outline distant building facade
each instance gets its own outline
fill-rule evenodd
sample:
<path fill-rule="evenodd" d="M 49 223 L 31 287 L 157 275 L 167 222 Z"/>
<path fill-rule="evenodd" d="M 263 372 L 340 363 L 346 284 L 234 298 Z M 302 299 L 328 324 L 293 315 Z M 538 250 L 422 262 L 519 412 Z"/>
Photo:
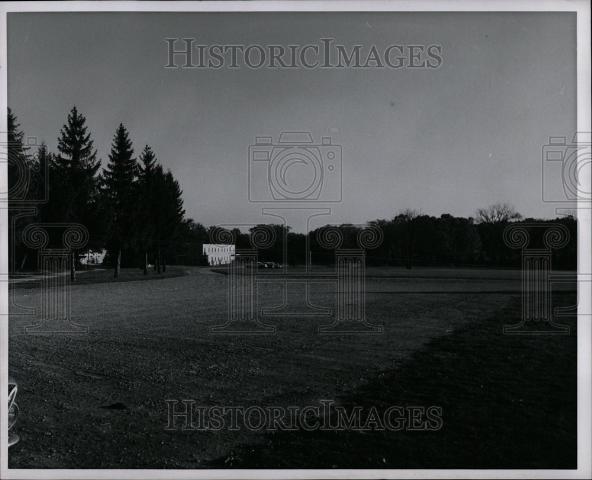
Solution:
<path fill-rule="evenodd" d="M 106 250 L 104 249 L 100 251 L 90 250 L 81 255 L 80 259 L 80 263 L 84 265 L 98 265 L 102 264 L 106 255 Z"/>
<path fill-rule="evenodd" d="M 229 264 L 234 260 L 235 256 L 235 245 L 225 244 L 203 244 L 202 250 L 202 254 L 207 256 L 208 264 L 212 266 L 219 265 Z"/>

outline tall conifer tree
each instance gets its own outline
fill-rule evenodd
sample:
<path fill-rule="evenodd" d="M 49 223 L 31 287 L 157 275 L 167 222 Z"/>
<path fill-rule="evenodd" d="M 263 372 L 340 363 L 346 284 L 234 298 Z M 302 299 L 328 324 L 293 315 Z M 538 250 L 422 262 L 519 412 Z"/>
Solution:
<path fill-rule="evenodd" d="M 68 115 L 66 123 L 61 130 L 58 139 L 58 154 L 51 157 L 51 171 L 48 209 L 54 222 L 79 223 L 85 226 L 89 231 L 92 243 L 99 230 L 95 228 L 97 224 L 96 216 L 98 197 L 98 172 L 100 165 L 91 135 L 86 124 L 86 119 L 74 105 Z M 75 280 L 77 257 L 77 252 L 71 252 L 71 280 Z"/>
<path fill-rule="evenodd" d="M 139 158 L 138 173 L 138 177 L 136 221 L 136 232 L 138 233 L 137 244 L 142 256 L 142 266 L 145 276 L 148 272 L 148 254 L 154 247 L 156 229 L 154 224 L 155 212 L 158 207 L 158 199 L 154 193 L 155 183 L 156 156 L 150 147 L 146 145 Z"/>
<path fill-rule="evenodd" d="M 120 274 L 122 250 L 131 245 L 133 241 L 132 237 L 133 231 L 135 181 L 137 176 L 137 164 L 133 156 L 132 144 L 128 132 L 121 123 L 115 133 L 107 166 L 103 174 L 103 191 L 107 216 L 108 245 L 111 257 L 114 263 L 114 275 L 116 279 Z"/>

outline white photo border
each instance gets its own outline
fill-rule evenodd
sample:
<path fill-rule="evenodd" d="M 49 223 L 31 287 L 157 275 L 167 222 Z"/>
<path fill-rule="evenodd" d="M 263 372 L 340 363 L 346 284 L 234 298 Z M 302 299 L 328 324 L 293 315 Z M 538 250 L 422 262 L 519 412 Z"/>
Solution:
<path fill-rule="evenodd" d="M 8 469 L 8 462 L 8 307 L 8 262 L 8 210 L 0 206 L 0 479 L 173 479 L 207 478 L 212 479 L 321 479 L 358 478 L 378 479 L 393 478 L 558 478 L 592 478 L 592 388 L 592 327 L 590 319 L 582 313 L 592 311 L 592 293 L 589 282 L 578 285 L 577 369 L 578 381 L 577 442 L 578 448 L 577 469 L 567 470 L 489 469 L 485 470 L 463 469 L 263 469 L 202 469 L 198 470 L 106 469 Z M 0 111 L 7 112 L 7 14 L 13 12 L 267 12 L 317 12 L 321 11 L 348 12 L 432 12 L 574 12 L 577 17 L 577 132 L 592 132 L 591 116 L 590 21 L 590 3 L 586 0 L 441 0 L 344 1 L 330 0 L 326 1 L 232 1 L 228 2 L 154 1 L 109 1 L 101 2 L 83 1 L 61 2 L 8 2 L 0 4 Z M 578 274 L 592 274 L 592 211 L 590 204 L 579 198 L 578 207 Z M 0 165 L 0 191 L 7 191 L 7 173 L 6 162 Z M 7 114 L 2 114 L 0 120 L 0 142 L 6 142 Z M 584 192 L 591 191 L 589 177 L 582 186 Z"/>

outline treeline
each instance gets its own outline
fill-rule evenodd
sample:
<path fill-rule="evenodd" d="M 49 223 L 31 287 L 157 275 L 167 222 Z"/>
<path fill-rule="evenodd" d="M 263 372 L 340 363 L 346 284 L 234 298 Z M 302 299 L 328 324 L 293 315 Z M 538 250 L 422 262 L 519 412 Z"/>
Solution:
<path fill-rule="evenodd" d="M 165 171 L 150 146 L 146 145 L 136 159 L 128 130 L 121 123 L 115 130 L 108 159 L 103 170 L 84 116 L 73 106 L 58 137 L 57 152 L 50 152 L 44 142 L 32 152 L 14 113 L 8 109 L 8 171 L 10 216 L 12 234 L 10 238 L 10 267 L 12 272 L 38 268 L 36 254 L 24 243 L 22 233 L 27 224 L 37 223 L 55 225 L 82 224 L 88 230 L 88 240 L 84 251 L 107 249 L 105 263 L 114 268 L 114 277 L 119 275 L 121 266 L 139 266 L 147 273 L 148 264 L 153 263 L 158 272 L 166 270 L 167 258 L 171 253 L 184 217 L 182 194 L 179 184 L 170 171 Z M 48 228 L 49 248 L 64 248 L 60 230 Z M 83 251 L 71 251 L 71 271 L 73 276 Z M 35 210 L 26 211 L 26 206 L 35 205 Z"/>
<path fill-rule="evenodd" d="M 8 161 L 10 241 L 11 254 L 9 258 L 11 272 L 37 269 L 37 252 L 25 245 L 22 233 L 27 224 L 36 223 L 56 225 L 81 224 L 88 230 L 88 240 L 83 251 L 70 251 L 72 276 L 86 250 L 108 251 L 103 264 L 113 267 L 116 278 L 121 267 L 139 267 L 147 273 L 149 263 L 158 272 L 166 270 L 166 264 L 207 265 L 207 259 L 202 254 L 203 243 L 232 243 L 238 250 L 257 248 L 260 260 L 299 266 L 308 262 L 327 265 L 334 263 L 336 249 L 360 248 L 361 227 L 354 225 L 325 226 L 306 234 L 296 233 L 281 225 L 259 225 L 246 232 L 204 226 L 184 217 L 182 192 L 171 172 L 163 168 L 147 144 L 136 158 L 128 130 L 121 123 L 115 130 L 107 162 L 103 169 L 84 117 L 74 106 L 58 136 L 57 152 L 50 152 L 44 143 L 32 152 L 13 112 L 8 113 Z M 556 223 L 563 225 L 569 239 L 566 245 L 553 251 L 554 268 L 575 268 L 577 256 L 577 224 L 573 215 L 551 220 L 525 219 L 508 204 L 497 204 L 477 211 L 474 218 L 457 217 L 447 214 L 436 217 L 409 210 L 402 211 L 390 219 L 378 219 L 367 224 L 376 237 L 366 252 L 368 265 L 417 266 L 467 266 L 520 267 L 521 252 L 506 245 L 503 232 L 509 222 L 520 224 L 531 231 L 531 248 L 543 247 L 542 230 L 537 225 Z M 51 248 L 64 248 L 61 232 L 49 230 Z"/>
<path fill-rule="evenodd" d="M 204 261 L 195 245 L 206 243 L 234 243 L 237 249 L 257 249 L 259 260 L 291 265 L 304 265 L 308 254 L 311 264 L 329 265 L 335 263 L 335 249 L 360 249 L 360 239 L 365 230 L 373 238 L 365 245 L 372 244 L 366 251 L 367 264 L 412 267 L 416 266 L 483 267 L 521 267 L 521 249 L 510 248 L 504 240 L 504 229 L 511 223 L 522 226 L 529 232 L 530 240 L 529 248 L 544 248 L 543 236 L 549 225 L 560 224 L 565 227 L 567 242 L 565 246 L 552 250 L 554 269 L 575 269 L 577 264 L 577 223 L 573 215 L 552 220 L 524 219 L 509 205 L 497 204 L 477 211 L 474 218 L 455 217 L 446 213 L 438 217 L 420 214 L 411 210 L 405 210 L 389 220 L 379 219 L 368 223 L 369 230 L 357 225 L 324 226 L 306 234 L 291 232 L 289 227 L 281 225 L 258 225 L 245 232 L 238 230 L 223 231 L 214 227 L 207 228 L 190 220 L 184 222 L 180 229 L 180 241 L 177 245 L 174 261 L 181 264 L 202 265 Z M 252 242 L 258 238 L 264 240 Z"/>

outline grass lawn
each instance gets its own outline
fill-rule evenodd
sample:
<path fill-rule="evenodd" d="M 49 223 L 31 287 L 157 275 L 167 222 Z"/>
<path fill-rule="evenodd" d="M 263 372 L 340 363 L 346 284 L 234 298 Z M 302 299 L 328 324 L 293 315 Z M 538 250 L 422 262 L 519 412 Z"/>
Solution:
<path fill-rule="evenodd" d="M 265 442 L 255 447 L 244 446 L 213 462 L 215 467 L 264 468 L 272 466 L 279 468 L 463 468 L 482 469 L 501 468 L 564 469 L 577 467 L 577 367 L 575 322 L 571 322 L 572 334 L 568 336 L 510 336 L 501 334 L 500 325 L 520 316 L 520 301 L 514 300 L 510 305 L 493 316 L 465 327 L 449 336 L 436 338 L 397 368 L 378 373 L 373 379 L 342 399 L 341 403 L 351 415 L 353 407 L 362 407 L 366 413 L 371 406 L 376 406 L 381 417 L 390 405 L 411 406 L 436 405 L 442 408 L 443 427 L 437 431 L 319 431 L 278 432 L 268 436 Z M 574 298 L 561 298 L 557 301 L 568 305 Z"/>
<path fill-rule="evenodd" d="M 416 467 L 567 468 L 575 464 L 576 325 L 569 336 L 538 337 L 502 335 L 502 325 L 515 323 L 520 315 L 519 279 L 440 280 L 440 291 L 434 292 L 433 279 L 383 278 L 367 280 L 366 312 L 369 323 L 384 327 L 380 335 L 318 335 L 318 326 L 332 322 L 328 317 L 310 315 L 310 304 L 334 307 L 335 285 L 319 283 L 304 297 L 302 288 L 285 289 L 280 281 L 259 285 L 260 308 L 286 303 L 289 315 L 269 314 L 264 321 L 276 327 L 274 335 L 214 335 L 210 327 L 224 324 L 227 318 L 227 277 L 201 268 L 187 268 L 180 275 L 155 281 L 79 283 L 71 287 L 72 320 L 89 327 L 88 335 L 26 335 L 23 328 L 36 320 L 26 310 L 40 304 L 40 289 L 17 288 L 13 292 L 9 330 L 9 371 L 19 384 L 18 402 L 21 412 L 15 428 L 22 441 L 9 450 L 9 468 L 189 468 L 258 466 L 265 467 Z M 255 432 L 244 429 L 215 431 L 167 431 L 167 399 L 194 399 L 198 405 L 241 405 L 308 406 L 330 398 L 343 405 L 441 405 L 443 428 L 433 432 Z M 575 292 L 558 295 L 558 301 L 567 305 L 575 302 Z"/>
<path fill-rule="evenodd" d="M 157 273 L 151 268 L 145 276 L 142 269 L 136 268 L 122 268 L 118 278 L 114 278 L 114 273 L 113 269 L 107 268 L 92 268 L 87 270 L 83 268 L 77 271 L 75 283 L 77 285 L 111 282 L 121 282 L 151 280 L 170 278 L 186 274 L 185 268 L 176 266 L 168 266 L 166 272 Z M 40 274 L 34 275 L 22 275 L 16 278 L 11 284 L 11 288 L 38 288 L 40 281 Z"/>

